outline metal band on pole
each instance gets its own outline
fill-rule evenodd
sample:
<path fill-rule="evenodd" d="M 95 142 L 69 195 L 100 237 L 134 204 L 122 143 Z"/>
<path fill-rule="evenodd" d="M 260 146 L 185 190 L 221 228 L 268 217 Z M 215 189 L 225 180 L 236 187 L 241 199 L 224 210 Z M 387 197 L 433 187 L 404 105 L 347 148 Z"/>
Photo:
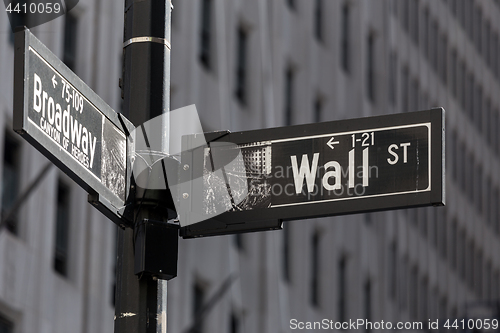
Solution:
<path fill-rule="evenodd" d="M 148 42 L 152 42 L 162 44 L 166 46 L 169 50 L 171 50 L 171 46 L 169 41 L 168 40 L 164 38 L 152 37 L 135 37 L 128 40 L 123 43 L 123 48 L 125 48 L 131 44 L 135 43 Z"/>
<path fill-rule="evenodd" d="M 130 206 L 135 223 L 134 229 L 128 228 L 119 232 L 117 258 L 117 282 L 114 333 L 167 333 L 167 281 L 153 275 L 146 267 L 146 245 L 158 240 L 150 240 L 150 235 L 169 235 L 178 239 L 178 231 L 170 232 L 168 227 L 166 209 L 164 203 L 168 198 L 165 193 L 169 190 L 158 191 L 135 186 Z M 169 119 L 164 113 L 170 110 L 170 72 L 171 0 L 160 1 L 152 0 L 125 0 L 122 79 L 123 114 L 137 127 L 162 114 L 162 120 Z M 177 256 L 177 246 L 172 246 L 172 249 L 162 255 L 172 258 Z M 146 232 L 151 227 L 161 231 L 156 233 Z M 168 133 L 161 133 L 168 139 Z"/>

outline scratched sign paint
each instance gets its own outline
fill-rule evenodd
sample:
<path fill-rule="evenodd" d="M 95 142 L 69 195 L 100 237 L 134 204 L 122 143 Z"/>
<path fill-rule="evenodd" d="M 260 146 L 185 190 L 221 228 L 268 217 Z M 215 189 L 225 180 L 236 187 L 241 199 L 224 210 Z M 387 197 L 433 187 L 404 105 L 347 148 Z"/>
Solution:
<path fill-rule="evenodd" d="M 257 230 L 255 221 L 282 220 L 308 218 L 431 205 L 443 205 L 445 201 L 444 180 L 444 110 L 439 108 L 424 111 L 260 130 L 223 134 L 204 148 L 196 148 L 183 156 L 182 163 L 194 166 L 185 173 L 192 173 L 192 177 L 203 174 L 203 181 L 197 190 L 186 188 L 182 191 L 188 195 L 182 216 L 207 216 L 208 222 L 186 226 L 181 233 L 185 238 L 228 233 L 235 222 L 240 223 L 239 232 Z M 212 146 L 227 141 L 227 160 L 231 159 L 234 150 L 238 150 L 242 156 L 241 162 L 225 166 L 222 173 L 212 172 Z M 230 197 L 223 201 L 218 198 Z M 191 146 L 186 144 L 186 152 Z M 213 212 L 221 212 L 215 217 Z M 220 152 L 218 147 L 218 155 L 225 156 Z"/>
<path fill-rule="evenodd" d="M 108 209 L 116 213 L 124 205 L 127 189 L 127 140 L 125 126 L 130 126 L 126 120 L 120 121 L 118 115 L 77 76 L 70 70 L 35 37 L 28 29 L 16 33 L 16 52 L 14 90 L 14 129 L 91 194 L 96 194 L 109 205 Z"/>

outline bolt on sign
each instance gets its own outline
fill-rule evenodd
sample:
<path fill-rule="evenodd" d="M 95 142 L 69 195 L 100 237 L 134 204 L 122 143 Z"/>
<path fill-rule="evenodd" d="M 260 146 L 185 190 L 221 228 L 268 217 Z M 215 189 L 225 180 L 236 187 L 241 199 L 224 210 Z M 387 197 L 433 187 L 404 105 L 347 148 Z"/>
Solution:
<path fill-rule="evenodd" d="M 214 140 L 207 139 L 208 146 L 195 147 L 196 137 L 185 137 L 181 164 L 193 166 L 181 172 L 181 181 L 184 185 L 180 208 L 181 236 L 192 237 L 275 228 L 280 220 L 308 218 L 431 205 L 445 205 L 444 151 L 444 110 L 439 108 L 423 111 L 252 131 L 221 134 Z M 242 157 L 240 163 L 227 163 L 234 155 L 235 148 Z M 227 161 L 218 168 L 213 167 L 213 157 Z M 220 197 L 230 197 L 224 202 L 218 202 Z M 208 216 L 202 223 L 200 216 Z M 188 179 L 200 179 L 197 183 L 193 181 Z"/>
<path fill-rule="evenodd" d="M 70 70 L 35 37 L 29 30 L 25 29 L 16 33 L 15 45 L 14 84 L 14 129 L 55 164 L 64 171 L 90 194 L 89 198 L 98 208 L 115 222 L 120 223 L 120 216 L 118 212 L 125 204 L 128 183 L 127 142 L 126 133 L 135 128 L 129 121 L 114 111 L 75 74 Z"/>

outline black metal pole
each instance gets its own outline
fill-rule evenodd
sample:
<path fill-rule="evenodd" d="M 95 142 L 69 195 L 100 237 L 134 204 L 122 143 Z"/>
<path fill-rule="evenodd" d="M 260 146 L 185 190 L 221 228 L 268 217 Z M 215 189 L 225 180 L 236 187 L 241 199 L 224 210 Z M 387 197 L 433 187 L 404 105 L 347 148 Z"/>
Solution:
<path fill-rule="evenodd" d="M 169 111 L 170 97 L 170 42 L 171 0 L 125 0 L 124 47 L 123 56 L 123 72 L 121 84 L 124 102 L 123 113 L 136 127 L 153 118 Z M 150 275 L 138 276 L 134 275 L 134 238 L 136 234 L 133 229 L 127 228 L 119 233 L 118 241 L 117 278 L 115 310 L 115 333 L 135 333 L 166 332 L 166 321 L 158 315 L 166 304 L 163 298 L 167 295 L 158 295 L 158 291 L 166 292 L 166 281 L 162 281 Z M 168 217 L 154 207 L 154 194 L 145 205 L 139 205 L 135 201 L 134 220 L 138 222 L 148 219 L 166 222 Z"/>

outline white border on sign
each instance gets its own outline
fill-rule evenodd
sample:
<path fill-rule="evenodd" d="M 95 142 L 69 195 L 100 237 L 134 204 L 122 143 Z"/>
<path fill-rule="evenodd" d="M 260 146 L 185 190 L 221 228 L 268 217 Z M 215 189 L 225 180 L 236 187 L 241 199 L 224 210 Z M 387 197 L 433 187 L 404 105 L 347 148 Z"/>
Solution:
<path fill-rule="evenodd" d="M 356 199 L 372 198 L 377 197 L 388 196 L 426 192 L 431 190 L 431 122 L 423 123 L 416 124 L 387 127 L 382 128 L 366 129 L 354 131 L 335 133 L 324 134 L 283 139 L 275 140 L 271 140 L 271 143 L 279 143 L 283 142 L 294 141 L 327 137 L 334 136 L 354 134 L 359 133 L 380 131 L 415 127 L 426 126 L 428 129 L 428 167 L 429 183 L 427 188 L 423 190 L 397 192 L 364 196 L 354 197 L 340 198 L 319 200 L 285 204 L 271 205 L 270 208 L 303 205 L 322 203 L 336 201 L 342 201 Z"/>
<path fill-rule="evenodd" d="M 72 89 L 79 92 L 81 97 L 84 98 L 91 107 L 102 116 L 102 124 L 104 125 L 105 118 L 106 118 L 105 114 L 100 111 L 92 102 L 77 89 L 48 62 L 33 48 L 29 45 L 29 50 L 48 66 L 63 80 L 72 87 Z M 56 144 L 59 148 L 59 150 L 63 151 L 67 154 L 80 165 L 83 167 L 94 177 L 102 184 L 102 179 L 96 175 L 73 156 L 70 152 L 63 148 L 63 147 L 44 131 L 40 127 L 40 126 L 27 116 L 28 121 L 34 125 L 37 129 Z M 112 124 L 118 134 L 119 133 L 126 141 L 126 136 L 113 124 Z M 104 126 L 102 126 L 101 133 L 101 139 L 103 136 Z M 124 162 L 126 165 L 126 160 Z"/>

